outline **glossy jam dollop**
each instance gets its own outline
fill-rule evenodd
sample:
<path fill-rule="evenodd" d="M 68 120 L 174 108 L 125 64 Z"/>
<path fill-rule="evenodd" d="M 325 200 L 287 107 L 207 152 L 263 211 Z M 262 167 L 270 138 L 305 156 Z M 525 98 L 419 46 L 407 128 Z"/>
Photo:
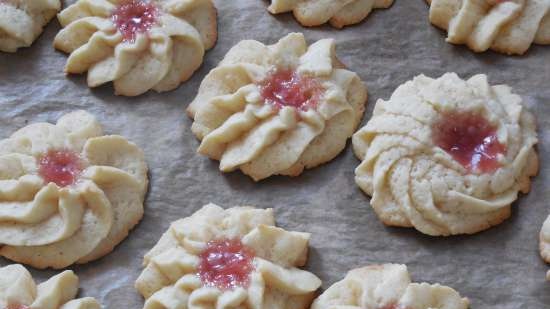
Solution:
<path fill-rule="evenodd" d="M 123 37 L 124 41 L 134 42 L 137 34 L 138 33 L 144 33 L 149 31 L 156 22 L 159 13 L 157 8 L 153 2 L 144 0 L 127 0 L 120 3 L 113 12 L 112 17 L 113 22 Z"/>
<path fill-rule="evenodd" d="M 75 183 L 83 169 L 84 165 L 79 155 L 73 151 L 67 150 L 51 150 L 39 157 L 38 161 L 39 165 L 38 171 L 40 176 L 43 178 L 46 183 L 52 182 L 61 187 L 69 186 Z"/>
<path fill-rule="evenodd" d="M 273 105 L 278 109 L 288 106 L 293 107 L 299 110 L 306 111 L 312 108 L 316 108 L 318 102 L 322 95 L 324 90 L 321 84 L 317 79 L 301 75 L 295 71 L 287 69 L 280 69 L 272 72 L 263 81 L 259 83 L 262 97 L 266 103 Z"/>
<path fill-rule="evenodd" d="M 506 152 L 506 147 L 499 142 L 497 136 L 497 127 L 485 119 L 482 115 L 471 112 L 445 112 L 442 116 L 432 127 L 432 134 L 434 143 L 452 156 L 452 157 L 471 172 L 479 171 L 485 173 L 493 172 L 501 166 L 497 156 Z"/>
<path fill-rule="evenodd" d="M 214 286 L 223 290 L 232 289 L 236 287 L 248 287 L 250 279 L 250 273 L 254 270 L 253 262 L 254 254 L 253 250 L 247 247 L 238 239 L 223 239 L 209 242 L 206 249 L 200 255 L 199 275 L 203 283 L 207 285 Z"/>

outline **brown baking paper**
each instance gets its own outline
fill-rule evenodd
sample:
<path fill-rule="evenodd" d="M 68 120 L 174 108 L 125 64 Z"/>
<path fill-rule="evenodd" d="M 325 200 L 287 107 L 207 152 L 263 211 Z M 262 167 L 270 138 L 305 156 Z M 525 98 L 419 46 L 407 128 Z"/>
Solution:
<path fill-rule="evenodd" d="M 80 296 L 95 296 L 107 309 L 141 308 L 143 301 L 132 285 L 141 271 L 142 257 L 156 242 L 172 221 L 189 215 L 210 201 L 222 206 L 249 205 L 275 209 L 278 224 L 286 229 L 313 233 L 308 268 L 322 279 L 324 288 L 341 279 L 349 269 L 375 263 L 397 262 L 407 264 L 414 280 L 449 285 L 471 299 L 472 307 L 488 309 L 550 308 L 550 285 L 544 279 L 548 267 L 538 256 L 538 232 L 550 209 L 550 171 L 545 159 L 550 157 L 550 47 L 533 46 L 524 57 L 510 57 L 490 52 L 475 54 L 465 47 L 446 44 L 445 33 L 428 24 L 428 6 L 421 0 L 397 0 L 392 9 L 374 11 L 364 23 L 339 31 L 329 27 L 302 28 L 289 13 L 273 17 L 266 10 L 269 0 L 217 0 L 219 19 L 219 38 L 216 47 L 207 53 L 201 69 L 187 82 L 174 91 L 160 94 L 153 92 L 134 98 L 116 97 L 111 85 L 88 89 L 84 75 L 65 76 L 63 69 L 67 56 L 53 49 L 52 41 L 60 27 L 57 21 L 50 22 L 43 34 L 33 45 L 14 54 L 0 53 L 0 138 L 6 138 L 15 130 L 33 122 L 42 121 L 54 122 L 63 114 L 76 109 L 83 109 L 95 114 L 103 124 L 107 133 L 120 134 L 135 142 L 144 150 L 150 169 L 150 186 L 144 219 L 112 253 L 97 261 L 72 268 L 81 279 Z M 531 193 L 522 197 L 515 203 L 512 217 L 499 226 L 472 236 L 437 238 L 426 236 L 412 229 L 384 227 L 369 205 L 369 200 L 354 183 L 354 169 L 359 163 L 352 153 L 350 145 L 332 162 L 304 173 L 297 178 L 275 177 L 256 183 L 239 172 L 221 175 L 217 163 L 195 153 L 198 143 L 190 130 L 191 121 L 184 113 L 185 108 L 195 95 L 202 79 L 222 58 L 231 47 L 242 39 L 253 39 L 272 44 L 287 33 L 302 31 L 310 43 L 322 38 L 336 38 L 340 59 L 362 77 L 369 89 L 369 101 L 363 123 L 368 121 L 377 98 L 388 98 L 397 86 L 421 73 L 434 77 L 453 71 L 465 78 L 478 73 L 488 73 L 491 83 L 508 83 L 537 116 L 539 127 L 541 166 L 540 175 L 534 179 Z M 38 280 L 44 280 L 57 272 L 32 270 Z M 0 267 L 8 264 L 8 260 L 0 260 Z"/>

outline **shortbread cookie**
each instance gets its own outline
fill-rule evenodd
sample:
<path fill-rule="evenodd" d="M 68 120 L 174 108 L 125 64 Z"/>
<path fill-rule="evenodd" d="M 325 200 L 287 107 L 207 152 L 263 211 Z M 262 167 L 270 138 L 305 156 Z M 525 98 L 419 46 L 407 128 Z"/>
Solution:
<path fill-rule="evenodd" d="M 528 50 L 532 43 L 541 44 L 550 44 L 550 1 L 545 0 L 427 0 L 431 4 L 429 17 L 432 24 L 448 32 L 447 42 L 455 44 L 465 44 L 475 52 L 482 52 L 489 49 L 506 54 L 523 54 Z"/>
<path fill-rule="evenodd" d="M 29 309 L 33 308 L 46 309 L 100 309 L 101 307 L 95 298 L 88 297 L 75 299 L 78 292 L 79 280 L 77 276 L 70 270 L 65 271 L 51 278 L 46 282 L 36 285 L 31 275 L 25 267 L 16 264 L 0 268 L 0 308 L 15 309 Z"/>
<path fill-rule="evenodd" d="M 253 309 L 265 308 L 276 309 L 307 309 L 322 281 L 314 275 L 298 268 L 306 263 L 310 233 L 292 232 L 276 227 L 272 209 L 258 209 L 250 207 L 237 207 L 224 210 L 218 206 L 209 203 L 191 216 L 174 222 L 151 251 L 146 254 L 144 261 L 145 269 L 136 281 L 136 287 L 146 300 L 144 308 L 148 309 L 169 308 L 230 308 Z"/>
<path fill-rule="evenodd" d="M 128 232 L 139 222 L 143 214 L 143 202 L 148 183 L 147 168 L 142 151 L 134 144 L 117 135 L 103 135 L 101 126 L 93 116 L 83 111 L 76 111 L 61 117 L 56 124 L 42 123 L 31 124 L 17 131 L 8 139 L 0 140 L 0 255 L 12 260 L 38 268 L 63 268 L 75 263 L 83 263 L 100 258 L 108 253 L 127 236 Z"/>
<path fill-rule="evenodd" d="M 519 192 L 527 193 L 530 189 L 530 177 L 536 175 L 538 168 L 538 157 L 534 147 L 537 141 L 534 117 L 522 106 L 522 98 L 512 92 L 511 88 L 505 85 L 490 86 L 485 75 L 476 75 L 466 81 L 461 79 L 454 73 L 448 73 L 437 79 L 419 76 L 399 87 L 388 101 L 379 100 L 375 107 L 372 119 L 353 136 L 354 152 L 363 161 L 356 170 L 356 182 L 362 190 L 372 197 L 371 204 L 378 216 L 385 224 L 394 226 L 413 227 L 425 234 L 434 235 L 469 234 L 478 232 L 500 223 L 510 216 L 510 206 L 517 198 Z"/>
<path fill-rule="evenodd" d="M 540 253 L 543 259 L 548 263 L 550 263 L 550 215 L 545 221 L 540 232 L 539 243 L 539 245 Z M 548 271 L 547 274 L 547 280 L 549 280 L 550 282 L 550 271 Z"/>
<path fill-rule="evenodd" d="M 467 309 L 469 305 L 469 300 L 460 296 L 458 292 L 451 288 L 437 284 L 419 283 L 412 283 L 406 266 L 397 264 L 386 264 L 382 265 L 375 265 L 351 270 L 342 281 L 335 283 L 313 302 L 312 309 L 352 308 L 357 309 Z"/>
<path fill-rule="evenodd" d="M 276 174 L 297 176 L 306 168 L 312 168 L 331 160 L 345 147 L 346 141 L 353 133 L 361 120 L 368 92 L 357 74 L 345 69 L 336 57 L 334 41 L 330 39 L 321 40 L 308 47 L 302 34 L 293 33 L 283 38 L 276 44 L 268 46 L 253 40 L 242 41 L 230 50 L 221 63 L 206 76 L 201 85 L 197 96 L 187 109 L 194 122 L 191 130 L 201 141 L 198 152 L 220 162 L 220 171 L 227 172 L 240 169 L 255 180 L 260 180 Z"/>
<path fill-rule="evenodd" d="M 60 0 L 0 0 L 0 51 L 7 52 L 14 52 L 21 47 L 29 47 L 42 32 L 44 27 L 56 14 L 61 8 L 61 4 Z"/>
<path fill-rule="evenodd" d="M 116 94 L 128 96 L 139 95 L 151 89 L 159 92 L 172 90 L 188 79 L 202 63 L 205 51 L 213 47 L 217 38 L 216 10 L 212 0 L 177 0 L 171 1 L 149 0 L 79 0 L 58 14 L 58 18 L 63 28 L 55 38 L 54 44 L 57 49 L 70 54 L 65 67 L 66 73 L 87 73 L 87 82 L 89 87 L 96 87 L 108 82 L 113 82 Z"/>
<path fill-rule="evenodd" d="M 284 0 L 272 0 L 268 9 L 270 13 L 275 14 L 288 12 L 292 12 L 296 19 L 304 26 L 318 26 L 329 22 L 333 27 L 340 28 L 350 25 L 356 24 L 364 20 L 370 14 L 373 9 L 379 9 L 388 8 L 392 5 L 394 0 L 298 0 L 294 1 Z"/>

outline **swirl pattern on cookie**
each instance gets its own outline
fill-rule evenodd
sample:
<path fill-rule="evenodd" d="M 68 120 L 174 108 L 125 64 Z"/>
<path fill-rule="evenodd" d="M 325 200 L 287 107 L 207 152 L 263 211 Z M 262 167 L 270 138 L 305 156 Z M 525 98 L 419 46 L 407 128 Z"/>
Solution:
<path fill-rule="evenodd" d="M 309 27 L 322 25 L 328 22 L 334 27 L 339 28 L 359 23 L 365 19 L 375 9 L 383 9 L 388 8 L 393 4 L 393 0 L 320 0 L 302 0 L 298 1 L 278 0 L 272 0 L 268 9 L 271 14 L 276 14 L 292 12 L 301 25 Z"/>
<path fill-rule="evenodd" d="M 143 202 L 148 183 L 147 168 L 142 151 L 136 145 L 117 135 L 103 135 L 101 126 L 93 116 L 82 110 L 63 115 L 56 124 L 38 123 L 29 125 L 17 131 L 9 138 L 0 141 L 0 255 L 12 260 L 38 268 L 63 268 L 75 263 L 84 263 L 104 256 L 126 237 L 130 229 L 139 222 L 143 214 Z"/>
<path fill-rule="evenodd" d="M 14 264 L 0 268 L 0 308 L 4 309 L 28 309 L 32 308 L 49 309 L 101 309 L 100 305 L 94 298 L 88 297 L 75 299 L 78 293 L 79 279 L 72 271 L 68 270 L 61 273 L 38 285 L 34 281 L 31 275 L 27 269 L 21 265 Z"/>
<path fill-rule="evenodd" d="M 489 49 L 506 54 L 524 54 L 530 47 L 532 43 L 550 45 L 550 2 L 545 0 L 429 0 L 430 6 L 430 20 L 432 24 L 448 32 L 447 42 L 455 44 L 465 44 L 475 52 L 482 52 Z"/>
<path fill-rule="evenodd" d="M 451 288 L 439 284 L 417 283 L 411 283 L 411 279 L 406 266 L 397 264 L 386 264 L 382 265 L 374 265 L 351 270 L 344 279 L 334 284 L 315 300 L 311 309 L 327 309 L 338 308 L 363 309 L 467 309 L 469 305 L 469 300 L 460 296 L 458 292 Z"/>
<path fill-rule="evenodd" d="M 242 41 L 230 50 L 221 63 L 206 76 L 201 85 L 197 96 L 187 110 L 194 119 L 192 131 L 201 141 L 198 152 L 220 162 L 220 170 L 226 172 L 240 169 L 255 180 L 260 180 L 276 174 L 297 176 L 306 168 L 312 168 L 333 159 L 345 147 L 346 141 L 353 133 L 362 118 L 367 96 L 366 88 L 356 73 L 346 70 L 336 57 L 334 41 L 329 39 L 320 40 L 308 47 L 302 34 L 293 33 L 281 39 L 278 43 L 268 46 L 253 40 Z"/>
<path fill-rule="evenodd" d="M 356 182 L 363 191 L 372 197 L 371 204 L 378 216 L 385 224 L 393 226 L 413 227 L 425 234 L 434 235 L 472 234 L 500 223 L 510 216 L 510 204 L 517 199 L 519 192 L 527 193 L 530 189 L 530 177 L 536 175 L 538 168 L 538 157 L 534 147 L 538 143 L 534 117 L 523 107 L 521 97 L 512 93 L 511 88 L 505 85 L 490 86 L 485 75 L 477 75 L 467 80 L 463 80 L 453 73 L 448 73 L 435 80 L 422 75 L 398 87 L 388 101 L 379 100 L 376 105 L 371 120 L 353 136 L 354 151 L 362 163 L 356 168 Z"/>
<path fill-rule="evenodd" d="M 56 14 L 61 8 L 61 4 L 60 0 L 2 0 L 0 3 L 0 51 L 7 52 L 14 52 L 21 47 L 29 47 L 42 32 L 44 27 Z"/>
<path fill-rule="evenodd" d="M 205 51 L 213 47 L 217 38 L 216 10 L 211 0 L 181 0 L 169 1 L 147 0 L 79 0 L 61 12 L 58 16 L 59 21 L 64 28 L 57 35 L 54 42 L 55 48 L 70 54 L 65 67 L 67 73 L 87 73 L 87 82 L 90 87 L 95 87 L 113 81 L 115 93 L 120 95 L 133 96 L 139 95 L 151 89 L 159 92 L 172 90 L 188 79 L 202 63 Z"/>
<path fill-rule="evenodd" d="M 273 211 L 246 207 L 233 207 L 225 210 L 213 204 L 208 204 L 191 216 L 174 222 L 151 251 L 146 254 L 144 261 L 145 268 L 136 282 L 136 287 L 146 300 L 144 308 L 148 309 L 175 308 L 196 308 L 200 306 L 223 309 L 235 308 L 252 309 L 270 308 L 275 309 L 307 309 L 322 281 L 314 275 L 298 268 L 306 263 L 310 233 L 290 232 L 275 226 Z"/>

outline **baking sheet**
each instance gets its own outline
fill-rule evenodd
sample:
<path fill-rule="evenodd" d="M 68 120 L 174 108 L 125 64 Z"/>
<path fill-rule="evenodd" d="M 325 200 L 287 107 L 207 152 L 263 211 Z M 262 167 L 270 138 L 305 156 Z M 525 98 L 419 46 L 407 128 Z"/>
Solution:
<path fill-rule="evenodd" d="M 28 123 L 40 121 L 54 122 L 63 114 L 74 109 L 84 109 L 95 114 L 104 125 L 106 132 L 124 135 L 144 149 L 150 169 L 151 184 L 143 220 L 124 242 L 106 257 L 83 266 L 72 267 L 81 279 L 81 296 L 94 296 L 107 308 L 142 308 L 142 300 L 132 285 L 140 272 L 142 257 L 156 242 L 172 221 L 189 215 L 210 201 L 225 207 L 244 204 L 275 208 L 278 224 L 286 229 L 312 232 L 311 251 L 308 268 L 322 279 L 324 288 L 341 279 L 347 270 L 373 263 L 395 262 L 407 264 L 414 280 L 449 285 L 471 299 L 473 308 L 550 308 L 550 284 L 543 280 L 548 267 L 538 256 L 538 234 L 542 223 L 550 211 L 549 169 L 545 159 L 550 157 L 550 47 L 533 46 L 525 57 L 509 57 L 491 52 L 477 55 L 462 47 L 445 44 L 444 33 L 429 25 L 428 6 L 421 0 L 397 0 L 392 9 L 375 11 L 364 23 L 341 31 L 326 27 L 304 29 L 288 14 L 275 17 L 267 13 L 268 0 L 216 0 L 219 13 L 219 41 L 215 48 L 207 53 L 203 66 L 190 80 L 175 91 L 159 94 L 151 92 L 136 98 L 115 97 L 111 85 L 92 90 L 85 85 L 85 76 L 64 76 L 63 69 L 67 56 L 52 49 L 52 40 L 61 26 L 54 20 L 34 45 L 15 54 L 0 53 L 0 139 Z M 491 83 L 506 83 L 512 86 L 538 118 L 542 168 L 530 194 L 522 197 L 515 204 L 512 217 L 499 226 L 473 236 L 438 238 L 425 236 L 412 229 L 387 228 L 380 223 L 369 205 L 369 200 L 353 182 L 354 169 L 359 163 L 349 147 L 330 163 L 306 172 L 297 178 L 274 177 L 256 184 L 239 172 L 223 175 L 219 173 L 217 163 L 195 153 L 198 144 L 190 130 L 191 120 L 185 116 L 184 109 L 194 96 L 202 79 L 234 44 L 243 39 L 255 39 L 272 44 L 286 33 L 303 31 L 310 43 L 328 36 L 336 39 L 341 60 L 359 73 L 369 88 L 369 101 L 363 124 L 368 121 L 377 98 L 388 98 L 398 85 L 421 73 L 434 77 L 453 70 L 464 78 L 478 73 L 488 73 Z M 32 270 L 36 279 L 44 280 L 57 272 Z M 0 267 L 9 263 L 5 260 L 0 260 Z"/>

